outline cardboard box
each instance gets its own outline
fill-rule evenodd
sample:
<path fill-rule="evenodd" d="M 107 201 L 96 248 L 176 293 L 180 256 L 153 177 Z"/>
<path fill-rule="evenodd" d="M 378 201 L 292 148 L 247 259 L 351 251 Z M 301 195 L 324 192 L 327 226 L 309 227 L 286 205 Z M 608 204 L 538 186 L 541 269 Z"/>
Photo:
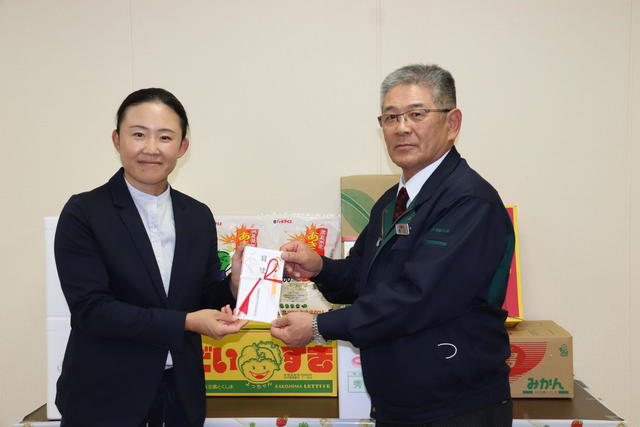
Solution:
<path fill-rule="evenodd" d="M 343 341 L 338 341 L 338 353 L 339 417 L 342 419 L 365 419 L 370 417 L 371 403 L 369 396 L 364 383 L 360 357 L 360 350 L 349 342 Z"/>
<path fill-rule="evenodd" d="M 252 322 L 236 334 L 228 335 L 218 341 L 202 336 L 206 394 L 210 396 L 337 396 L 337 350 L 335 340 L 325 345 L 311 344 L 302 348 L 287 347 L 283 342 L 272 337 L 269 324 Z"/>
<path fill-rule="evenodd" d="M 55 233 L 57 225 L 58 217 L 44 217 L 45 243 L 46 279 L 47 317 L 70 317 L 70 312 L 62 291 L 55 262 L 54 249 L 54 245 Z"/>
<path fill-rule="evenodd" d="M 358 175 L 341 177 L 340 181 L 341 199 L 341 233 L 343 241 L 355 240 L 360 233 L 369 221 L 371 209 L 375 203 L 382 195 L 388 189 L 399 182 L 399 175 Z"/>
<path fill-rule="evenodd" d="M 547 320 L 543 321 L 524 321 L 514 328 L 509 330 L 511 349 L 511 355 L 506 363 L 511 367 L 509 378 L 512 397 L 523 398 L 570 398 L 574 396 L 573 383 L 573 359 L 572 336 L 553 321 Z"/>
<path fill-rule="evenodd" d="M 371 208 L 384 192 L 399 182 L 399 175 L 357 175 L 341 177 L 341 229 L 343 249 L 343 256 L 346 256 L 360 233 L 369 221 Z M 510 327 L 514 326 L 523 320 L 521 290 L 519 252 L 519 244 L 516 206 L 509 205 L 505 206 L 514 226 L 515 238 L 515 247 L 507 287 L 507 291 L 503 308 L 509 313 L 504 325 Z"/>
<path fill-rule="evenodd" d="M 71 330 L 69 317 L 48 317 L 47 320 L 47 419 L 60 419 L 61 415 L 55 404 L 56 390 L 57 381 L 60 375 L 65 351 L 69 335 Z"/>
<path fill-rule="evenodd" d="M 54 253 L 54 240 L 58 217 L 44 217 L 46 279 L 47 327 L 47 408 L 46 415 L 48 419 L 60 419 L 61 415 L 55 405 L 56 387 L 61 370 L 63 357 L 70 332 L 70 313 L 62 291 L 56 267 Z"/>

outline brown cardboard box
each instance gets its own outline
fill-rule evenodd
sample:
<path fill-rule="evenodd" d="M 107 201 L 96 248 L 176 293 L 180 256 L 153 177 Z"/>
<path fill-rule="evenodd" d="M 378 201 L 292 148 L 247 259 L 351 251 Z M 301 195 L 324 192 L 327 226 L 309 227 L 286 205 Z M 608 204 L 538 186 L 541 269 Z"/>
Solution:
<path fill-rule="evenodd" d="M 355 240 L 364 227 L 369 221 L 370 213 L 371 209 L 375 203 L 382 195 L 388 189 L 399 182 L 399 175 L 356 175 L 342 177 L 340 182 L 341 198 L 341 232 L 343 241 Z"/>
<path fill-rule="evenodd" d="M 569 333 L 554 322 L 549 320 L 542 321 L 523 321 L 514 328 L 508 330 L 511 347 L 511 356 L 507 359 L 507 363 L 511 368 L 509 379 L 512 397 L 521 398 L 570 398 L 574 396 L 573 385 L 573 358 L 572 337 Z"/>

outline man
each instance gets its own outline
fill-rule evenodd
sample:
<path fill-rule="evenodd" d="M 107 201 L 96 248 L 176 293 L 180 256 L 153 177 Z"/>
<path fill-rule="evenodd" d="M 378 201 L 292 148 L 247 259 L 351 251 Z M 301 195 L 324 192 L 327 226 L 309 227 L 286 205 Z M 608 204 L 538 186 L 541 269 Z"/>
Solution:
<path fill-rule="evenodd" d="M 336 339 L 349 341 L 360 348 L 364 380 L 372 402 L 371 414 L 379 426 L 431 426 L 498 427 L 511 425 L 512 415 L 506 360 L 510 353 L 508 338 L 503 325 L 506 315 L 502 308 L 514 243 L 512 224 L 497 192 L 460 157 L 454 145 L 461 126 L 462 114 L 456 106 L 455 83 L 450 73 L 436 65 L 409 65 L 392 72 L 382 83 L 380 123 L 391 160 L 403 170 L 400 182 L 385 193 L 372 208 L 370 220 L 345 260 L 334 260 L 318 256 L 301 242 L 292 242 L 281 247 L 288 274 L 298 277 L 312 277 L 330 302 L 353 304 L 346 308 L 314 316 L 304 313 L 293 313 L 272 322 L 272 334 L 289 345 L 302 346 L 313 340 Z"/>
<path fill-rule="evenodd" d="M 238 331 L 246 322 L 236 321 L 228 304 L 234 304 L 239 278 L 220 280 L 217 256 L 217 240 L 213 216 L 207 206 L 169 187 L 168 176 L 189 146 L 187 117 L 181 102 L 166 90 L 151 88 L 133 92 L 122 103 L 117 113 L 117 124 L 111 138 L 124 166 L 105 184 L 91 191 L 72 196 L 60 214 L 55 239 L 55 258 L 61 285 L 71 313 L 71 331 L 58 384 L 56 403 L 61 413 L 63 427 L 203 426 L 205 417 L 205 394 L 200 333 L 217 338 Z M 239 269 L 241 248 L 232 262 Z"/>

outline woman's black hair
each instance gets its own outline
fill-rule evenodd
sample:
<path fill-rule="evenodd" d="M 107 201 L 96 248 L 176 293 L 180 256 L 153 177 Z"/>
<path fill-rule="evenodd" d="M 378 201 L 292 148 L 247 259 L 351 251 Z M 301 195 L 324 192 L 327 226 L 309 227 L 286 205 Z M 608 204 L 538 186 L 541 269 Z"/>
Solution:
<path fill-rule="evenodd" d="M 164 104 L 173 110 L 180 118 L 182 130 L 182 139 L 184 139 L 187 133 L 188 127 L 188 120 L 186 112 L 182 104 L 173 94 L 166 90 L 161 88 L 149 88 L 137 90 L 126 97 L 118 109 L 116 117 L 116 129 L 119 133 L 120 124 L 127 109 L 131 106 L 147 102 L 159 102 Z"/>

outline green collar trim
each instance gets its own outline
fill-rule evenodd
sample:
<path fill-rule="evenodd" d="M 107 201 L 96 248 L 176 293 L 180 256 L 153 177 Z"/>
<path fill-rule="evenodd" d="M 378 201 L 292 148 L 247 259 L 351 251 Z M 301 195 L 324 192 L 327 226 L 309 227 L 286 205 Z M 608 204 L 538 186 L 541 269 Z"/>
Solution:
<path fill-rule="evenodd" d="M 393 237 L 397 234 L 395 226 L 399 224 L 410 224 L 413 218 L 417 214 L 413 206 L 413 201 L 409 206 L 405 212 L 394 222 L 393 219 L 393 213 L 395 202 L 394 200 L 383 209 L 381 232 L 380 236 L 377 242 L 378 244 L 378 248 L 376 252 L 376 256 L 384 245 Z"/>

